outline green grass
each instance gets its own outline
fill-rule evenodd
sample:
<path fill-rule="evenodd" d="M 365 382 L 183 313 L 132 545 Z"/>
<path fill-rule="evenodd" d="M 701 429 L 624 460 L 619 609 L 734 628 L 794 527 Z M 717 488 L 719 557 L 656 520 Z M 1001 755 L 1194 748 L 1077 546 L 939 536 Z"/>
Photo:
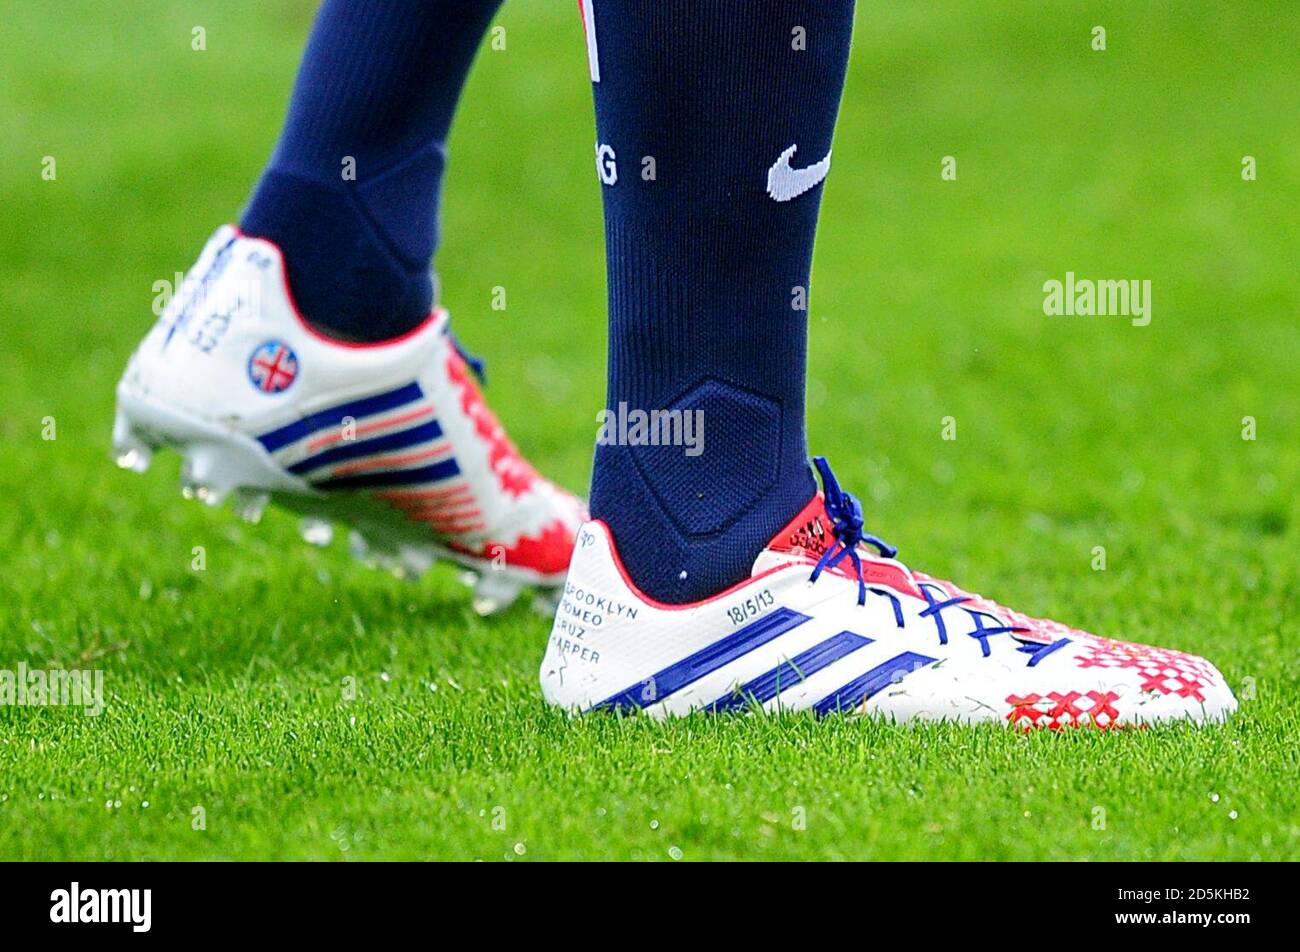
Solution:
<path fill-rule="evenodd" d="M 1208 654 L 1247 699 L 1222 729 L 1048 735 L 801 718 L 570 721 L 542 707 L 535 679 L 548 625 L 522 607 L 493 622 L 476 618 L 450 568 L 411 584 L 353 565 L 341 545 L 311 551 L 282 513 L 253 528 L 178 498 L 173 458 L 143 478 L 116 471 L 106 457 L 114 381 L 151 319 L 152 282 L 186 268 L 215 224 L 235 217 L 277 133 L 311 8 L 308 2 L 4 3 L 0 9 L 0 440 L 0 667 L 99 666 L 109 703 L 97 719 L 69 709 L 0 708 L 0 858 L 734 858 L 1296 859 L 1300 854 L 1299 529 L 1300 300 L 1296 290 L 1300 22 L 1287 2 L 1234 4 L 863 3 L 816 255 L 810 368 L 811 442 L 868 501 L 870 524 L 917 566 L 1026 609 L 1099 631 Z M 461 332 L 494 366 L 491 400 L 538 465 L 574 489 L 585 486 L 604 382 L 603 264 L 589 84 L 573 5 L 514 2 L 502 14 L 508 49 L 481 55 L 453 140 L 439 269 Z M 1153 322 L 1044 316 L 1041 284 L 1065 274 L 1153 281 Z M 1105 53 L 1087 48 L 1093 24 L 1109 30 Z M 958 180 L 940 181 L 941 156 L 957 156 Z M 1257 156 L 1258 181 L 1241 180 L 1241 156 Z M 508 287 L 508 310 L 489 309 L 495 285 Z M 206 27 L 207 51 L 189 49 L 193 25 Z M 945 416 L 957 419 L 958 440 L 939 439 Z M 1093 547 L 1106 547 L 1107 570 L 1092 571 Z M 57 158 L 57 180 L 40 177 L 45 155 Z M 1258 440 L 1241 439 L 1244 416 L 1257 420 Z M 191 570 L 193 547 L 205 547 L 206 570 Z"/>

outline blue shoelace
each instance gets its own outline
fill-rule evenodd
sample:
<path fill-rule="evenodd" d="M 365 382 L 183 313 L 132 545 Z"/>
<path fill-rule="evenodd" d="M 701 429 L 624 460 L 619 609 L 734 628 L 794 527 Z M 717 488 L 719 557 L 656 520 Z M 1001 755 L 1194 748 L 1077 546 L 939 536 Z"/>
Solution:
<path fill-rule="evenodd" d="M 858 605 L 865 605 L 867 588 L 860 557 L 857 551 L 858 545 L 864 543 L 875 547 L 882 557 L 893 559 L 897 554 L 897 549 L 875 536 L 864 532 L 864 518 L 861 504 L 853 495 L 841 489 L 825 457 L 815 457 L 814 462 L 822 481 L 826 512 L 832 523 L 832 531 L 837 544 L 828 547 L 819 560 L 809 579 L 815 583 L 824 569 L 833 569 L 847 556 L 853 565 L 859 584 Z"/>
<path fill-rule="evenodd" d="M 481 385 L 486 386 L 486 364 L 485 360 L 471 353 L 463 347 L 456 335 L 448 327 L 447 335 L 454 349 L 470 369 Z"/>
<path fill-rule="evenodd" d="M 828 547 L 811 572 L 810 581 L 815 583 L 825 569 L 833 569 L 847 557 L 853 566 L 858 582 L 858 605 L 865 606 L 867 591 L 888 598 L 891 602 L 897 628 L 906 627 L 900 601 L 890 593 L 874 587 L 868 588 L 857 546 L 863 543 L 874 547 L 883 558 L 895 559 L 898 549 L 864 530 L 864 518 L 861 504 L 857 498 L 841 489 L 825 457 L 815 457 L 814 462 L 822 481 L 826 513 L 831 522 L 835 544 Z M 929 605 L 919 613 L 934 620 L 940 644 L 948 644 L 948 630 L 942 612 L 971 600 L 971 596 L 950 596 L 937 586 L 919 582 L 918 587 Z M 963 608 L 976 627 L 967 636 L 979 640 L 983 657 L 990 656 L 989 638 L 996 635 L 1029 631 L 1023 627 L 1003 624 L 996 616 L 969 608 Z M 1047 644 L 1022 644 L 1016 650 L 1029 656 L 1028 667 L 1035 667 L 1046 657 L 1070 643 L 1070 638 L 1061 638 Z M 945 597 L 936 600 L 934 591 Z M 995 624 L 985 624 L 990 618 Z"/>

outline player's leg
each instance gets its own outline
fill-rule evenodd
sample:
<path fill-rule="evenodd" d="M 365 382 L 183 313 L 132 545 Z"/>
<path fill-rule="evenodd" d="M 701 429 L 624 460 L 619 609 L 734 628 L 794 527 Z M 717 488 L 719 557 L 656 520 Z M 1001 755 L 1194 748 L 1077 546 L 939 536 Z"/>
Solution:
<path fill-rule="evenodd" d="M 818 459 L 824 493 L 815 493 L 804 444 L 805 311 L 814 231 L 849 48 L 853 0 L 582 0 L 592 66 L 604 199 L 610 300 L 609 419 L 665 411 L 699 412 L 702 443 L 645 446 L 632 427 L 608 427 L 595 459 L 591 521 L 582 529 L 541 672 L 546 698 L 566 708 L 644 710 L 654 716 L 755 706 L 868 711 L 895 717 L 991 719 L 1027 726 L 1116 725 L 1179 717 L 1216 718 L 1236 707 L 1222 675 L 1202 658 L 1104 639 L 1016 612 L 906 568 L 889 546 L 865 532 L 862 509 Z"/>
<path fill-rule="evenodd" d="M 507 605 L 525 584 L 555 585 L 563 578 L 582 508 L 575 499 L 538 476 L 519 454 L 482 400 L 474 369 L 449 332 L 446 311 L 434 308 L 429 263 L 437 238 L 437 202 L 450 120 L 476 48 L 500 0 L 326 0 L 318 15 L 299 74 L 283 136 L 238 229 L 220 228 L 152 331 L 135 352 L 119 387 L 114 446 L 123 465 L 142 470 L 157 446 L 173 446 L 183 454 L 185 490 L 213 504 L 231 493 L 248 516 L 255 519 L 268 497 L 307 515 L 307 537 L 323 539 L 335 521 L 352 527 L 358 553 L 414 573 L 442 555 L 480 570 L 476 605 L 485 612 Z"/>
<path fill-rule="evenodd" d="M 591 500 L 592 514 L 610 524 L 632 576 L 646 592 L 662 600 L 681 603 L 704 597 L 744 578 L 764 545 L 807 501 L 814 490 L 804 432 L 807 296 L 814 234 L 848 56 L 853 14 L 852 0 L 667 3 L 633 0 L 595 0 L 592 12 L 600 80 L 593 83 L 599 144 L 616 175 L 603 176 L 610 319 L 607 409 L 682 410 L 703 424 L 703 451 L 687 453 L 681 445 L 621 445 L 609 439 L 597 448 Z M 653 162 L 653 179 L 642 175 L 645 163 Z"/>
<path fill-rule="evenodd" d="M 439 193 L 453 113 L 480 42 L 502 0 L 389 0 L 379 3 L 327 0 L 318 13 L 301 65 L 279 144 L 240 222 L 243 233 L 275 242 L 286 256 L 293 295 L 306 318 L 332 336 L 361 341 L 384 340 L 413 329 L 428 314 L 434 298 L 429 265 L 437 242 Z"/>

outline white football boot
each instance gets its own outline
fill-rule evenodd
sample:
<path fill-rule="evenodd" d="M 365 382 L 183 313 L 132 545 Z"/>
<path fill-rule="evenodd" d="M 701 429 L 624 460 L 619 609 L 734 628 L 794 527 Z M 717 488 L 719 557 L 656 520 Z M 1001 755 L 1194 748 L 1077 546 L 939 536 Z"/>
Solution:
<path fill-rule="evenodd" d="M 475 607 L 484 615 L 509 605 L 527 585 L 552 590 L 562 582 L 585 509 L 576 498 L 540 477 L 516 449 L 484 402 L 465 356 L 448 329 L 448 313 L 440 308 L 405 336 L 375 344 L 348 343 L 325 337 L 305 323 L 293 302 L 279 247 L 226 226 L 217 231 L 160 319 L 134 353 L 118 386 L 113 448 L 121 466 L 143 472 L 157 447 L 169 446 L 183 454 L 182 491 L 215 506 L 229 495 L 242 515 L 255 522 L 269 499 L 304 515 L 304 537 L 317 544 L 328 543 L 334 522 L 350 526 L 354 554 L 403 574 L 418 575 L 441 556 L 474 570 Z"/>
<path fill-rule="evenodd" d="M 595 520 L 582 526 L 540 673 L 545 699 L 570 711 L 641 710 L 654 717 L 751 709 L 858 713 L 898 720 L 998 721 L 1018 728 L 1121 727 L 1181 719 L 1208 721 L 1224 719 L 1237 705 L 1222 675 L 1208 660 L 1181 652 L 1104 639 L 1054 622 L 1031 618 L 907 568 L 888 545 L 863 533 L 861 508 L 854 498 L 840 490 L 823 458 L 816 460 L 825 489 L 758 555 L 750 578 L 711 598 L 687 605 L 661 604 L 641 593 L 626 574 L 607 525 Z"/>

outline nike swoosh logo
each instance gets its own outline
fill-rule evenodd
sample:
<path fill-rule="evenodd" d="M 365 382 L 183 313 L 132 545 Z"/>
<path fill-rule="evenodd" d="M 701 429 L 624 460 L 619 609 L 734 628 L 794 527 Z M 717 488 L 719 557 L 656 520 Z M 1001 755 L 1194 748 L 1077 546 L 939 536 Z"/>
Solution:
<path fill-rule="evenodd" d="M 791 167 L 790 160 L 797 150 L 797 145 L 791 145 L 781 155 L 768 171 L 767 182 L 767 194 L 777 202 L 789 201 L 818 185 L 828 174 L 831 161 L 830 152 L 820 161 L 806 167 L 797 169 Z"/>

